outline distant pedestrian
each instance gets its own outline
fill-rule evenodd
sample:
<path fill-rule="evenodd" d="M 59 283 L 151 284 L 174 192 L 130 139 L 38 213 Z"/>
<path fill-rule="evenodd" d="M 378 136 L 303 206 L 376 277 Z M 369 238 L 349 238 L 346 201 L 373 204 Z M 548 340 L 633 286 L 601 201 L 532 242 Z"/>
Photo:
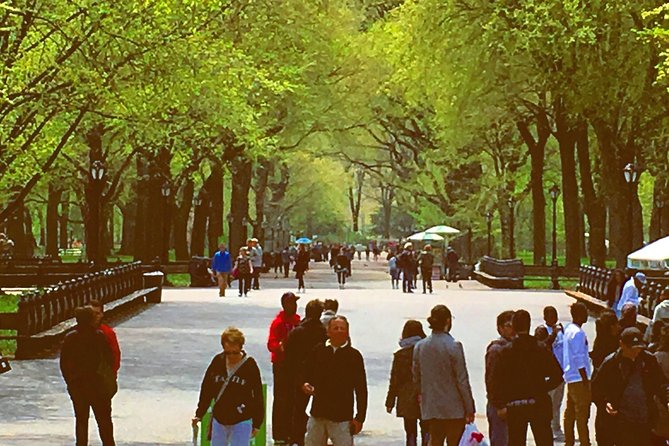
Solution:
<path fill-rule="evenodd" d="M 225 243 L 220 243 L 219 248 L 212 258 L 211 263 L 211 269 L 219 285 L 219 297 L 224 297 L 228 282 L 228 277 L 232 269 L 232 262 L 230 254 L 227 250 Z"/>
<path fill-rule="evenodd" d="M 613 436 L 616 446 L 633 446 L 650 445 L 652 437 L 651 432 L 658 415 L 656 400 L 661 402 L 663 410 L 667 407 L 666 380 L 656 359 L 646 351 L 642 333 L 637 328 L 627 328 L 621 333 L 619 351 L 608 357 L 597 371 L 592 381 L 592 395 L 595 402 L 604 407 L 612 420 Z"/>
<path fill-rule="evenodd" d="M 615 269 L 612 274 L 611 278 L 607 284 L 606 291 L 606 296 L 609 307 L 616 311 L 622 292 L 623 287 L 625 284 L 625 274 L 622 269 Z"/>
<path fill-rule="evenodd" d="M 617 351 L 619 344 L 619 335 L 620 331 L 618 322 L 614 310 L 607 310 L 600 314 L 596 322 L 596 335 L 590 355 L 595 372 L 599 369 L 604 360 L 611 354 Z M 607 413 L 605 405 L 598 401 L 594 401 L 597 410 L 595 418 L 595 437 L 598 446 L 615 446 L 614 426 L 615 420 Z"/>
<path fill-rule="evenodd" d="M 368 244 L 365 248 L 366 260 L 367 261 L 371 260 L 370 259 L 370 248 Z"/>
<path fill-rule="evenodd" d="M 294 390 L 291 386 L 292 382 L 291 372 L 285 363 L 285 343 L 289 334 L 300 322 L 300 317 L 297 313 L 297 300 L 300 298 L 291 292 L 287 292 L 282 295 L 281 300 L 282 309 L 277 315 L 271 324 L 267 343 L 267 347 L 271 354 L 271 358 L 273 374 L 273 396 L 272 421 L 272 434 L 275 444 L 287 444 L 290 436 L 290 426 L 293 408 Z"/>
<path fill-rule="evenodd" d="M 500 337 L 492 341 L 486 349 L 485 360 L 485 380 L 487 399 L 487 405 L 486 410 L 489 429 L 490 446 L 508 446 L 508 429 L 506 421 L 499 416 L 497 410 L 492 400 L 495 393 L 493 378 L 503 348 L 508 345 L 516 335 L 512 322 L 514 311 L 504 311 L 497 316 L 496 324 L 498 333 Z"/>
<path fill-rule="evenodd" d="M 621 317 L 622 310 L 625 304 L 630 303 L 637 307 L 639 306 L 640 300 L 639 294 L 640 294 L 642 288 L 647 282 L 645 274 L 641 272 L 637 272 L 634 276 L 629 279 L 623 286 L 621 295 L 616 309 L 616 313 L 619 318 Z"/>
<path fill-rule="evenodd" d="M 388 271 L 391 278 L 391 283 L 392 289 L 399 289 L 400 272 L 400 268 L 398 266 L 398 261 L 397 257 L 393 254 L 391 254 L 388 260 Z"/>
<path fill-rule="evenodd" d="M 121 353 L 116 334 L 112 327 L 102 323 L 104 316 L 103 304 L 99 301 L 93 299 L 89 304 L 94 313 L 94 326 L 103 333 L 112 353 L 112 360 L 113 358 L 112 367 L 114 373 L 117 377 L 121 363 Z"/>
<path fill-rule="evenodd" d="M 60 370 L 67 385 L 67 389 L 73 404 L 75 415 L 75 423 L 76 445 L 81 446 L 88 445 L 88 424 L 91 407 L 97 421 L 100 438 L 103 446 L 115 446 L 112 418 L 112 398 L 117 391 L 116 376 L 113 370 L 114 359 L 112 351 L 104 334 L 96 328 L 96 319 L 94 310 L 89 306 L 75 309 L 75 317 L 77 324 L 74 329 L 67 334 L 63 342 L 60 359 Z"/>
<path fill-rule="evenodd" d="M 306 413 L 309 397 L 302 392 L 299 378 L 306 362 L 316 346 L 323 343 L 327 340 L 327 332 L 320 319 L 324 304 L 318 300 L 312 300 L 305 306 L 305 317 L 298 326 L 289 333 L 285 344 L 285 360 L 291 380 L 291 388 L 294 393 L 294 407 L 292 413 L 290 435 L 290 442 L 299 446 L 304 446 L 304 439 L 308 417 Z"/>
<path fill-rule="evenodd" d="M 284 278 L 288 278 L 290 269 L 290 266 L 292 258 L 291 253 L 288 247 L 285 247 L 281 252 L 281 260 L 283 268 Z"/>
<path fill-rule="evenodd" d="M 310 258 L 309 253 L 306 246 L 301 244 L 297 252 L 294 269 L 296 273 L 296 277 L 298 281 L 298 288 L 297 292 L 306 292 L 305 286 L 304 277 L 305 272 L 309 269 L 309 262 Z"/>
<path fill-rule="evenodd" d="M 428 322 L 433 333 L 415 345 L 413 359 L 413 375 L 421 396 L 420 402 L 422 419 L 427 421 L 429 426 L 430 446 L 443 446 L 446 439 L 448 446 L 457 446 L 464 431 L 466 424 L 474 421 L 475 409 L 462 344 L 451 336 L 452 318 L 450 310 L 445 305 L 438 305 L 432 308 Z"/>
<path fill-rule="evenodd" d="M 411 242 L 405 243 L 403 251 L 398 256 L 398 266 L 401 270 L 402 274 L 402 288 L 404 293 L 413 293 L 413 275 L 416 268 L 415 263 L 415 259 L 413 255 L 413 246 Z"/>
<path fill-rule="evenodd" d="M 431 245 L 427 244 L 424 249 L 420 254 L 418 258 L 418 262 L 420 267 L 420 272 L 422 281 L 423 289 L 423 294 L 426 294 L 426 286 L 431 295 L 433 291 L 432 284 L 432 269 L 434 262 L 434 257 L 432 253 L 432 249 Z"/>
<path fill-rule="evenodd" d="M 366 417 L 368 392 L 364 361 L 360 352 L 352 347 L 350 341 L 348 320 L 342 316 L 337 316 L 330 320 L 328 327 L 328 341 L 317 346 L 307 360 L 304 373 L 305 378 L 302 389 L 305 394 L 313 396 L 310 416 L 308 421 L 305 446 L 326 446 L 328 438 L 332 440 L 334 446 L 352 446 L 354 436 L 361 431 Z"/>
<path fill-rule="evenodd" d="M 449 246 L 447 250 L 446 258 L 448 266 L 448 281 L 456 282 L 458 281 L 459 267 L 459 257 L 457 253 L 453 248 Z"/>
<path fill-rule="evenodd" d="M 557 309 L 552 306 L 546 306 L 543 310 L 544 323 L 535 330 L 535 337 L 547 347 L 555 357 L 562 370 L 564 368 L 563 364 L 564 348 L 564 327 L 559 321 Z M 565 384 L 562 380 L 557 387 L 549 392 L 552 405 L 552 420 L 551 425 L 554 439 L 560 441 L 564 441 L 564 434 L 561 428 L 560 418 L 561 416 L 561 408 L 564 397 Z M 544 337 L 536 334 L 541 329 L 545 330 L 546 336 Z"/>
<path fill-rule="evenodd" d="M 279 277 L 279 273 L 282 269 L 283 264 L 282 260 L 282 256 L 280 252 L 272 252 L 272 265 L 274 269 L 275 277 L 273 278 L 277 279 Z"/>
<path fill-rule="evenodd" d="M 380 251 L 377 244 L 374 244 L 373 249 L 373 259 L 375 262 L 378 261 Z"/>
<path fill-rule="evenodd" d="M 551 400 L 548 392 L 557 387 L 562 381 L 562 369 L 552 353 L 541 343 L 529 334 L 531 323 L 530 314 L 524 310 L 514 311 L 512 321 L 514 330 L 518 336 L 503 348 L 493 374 L 493 405 L 498 408 L 498 416 L 506 419 L 508 427 L 508 444 L 512 446 L 526 445 L 528 424 L 531 428 L 536 446 L 553 446 L 553 438 L 551 427 L 551 419 L 552 415 Z"/>
<path fill-rule="evenodd" d="M 413 353 L 415 344 L 426 337 L 420 322 L 415 320 L 410 320 L 405 323 L 399 343 L 400 349 L 394 352 L 388 391 L 385 405 L 388 413 L 392 413 L 394 407 L 396 411 L 396 416 L 403 418 L 406 438 L 406 446 L 418 446 L 418 425 L 420 421 L 421 438 L 421 446 L 428 446 L 429 436 L 427 424 L 422 419 L 418 400 L 419 390 L 413 379 Z"/>
<path fill-rule="evenodd" d="M 344 289 L 346 281 L 346 278 L 350 272 L 351 264 L 349 257 L 347 255 L 345 250 L 340 251 L 335 260 L 335 273 L 336 271 L 339 287 L 340 289 Z"/>
<path fill-rule="evenodd" d="M 246 247 L 242 247 L 239 251 L 239 255 L 236 259 L 235 264 L 236 273 L 239 284 L 239 297 L 245 296 L 246 297 L 251 286 L 251 279 L 254 269 L 248 256 L 248 251 Z"/>
<path fill-rule="evenodd" d="M 591 370 L 588 351 L 588 342 L 586 334 L 581 327 L 588 321 L 588 311 L 586 305 L 580 302 L 575 302 L 571 307 L 572 322 L 565 328 L 563 345 L 564 349 L 563 360 L 564 373 L 563 377 L 567 388 L 566 406 L 564 416 L 565 446 L 574 446 L 575 440 L 574 425 L 576 425 L 580 446 L 590 446 L 590 440 L 588 422 L 590 414 L 591 397 L 590 386 Z"/>
<path fill-rule="evenodd" d="M 245 339 L 243 333 L 235 327 L 229 327 L 221 335 L 222 352 L 214 356 L 206 371 L 201 386 L 198 404 L 195 415 L 192 420 L 193 426 L 197 425 L 213 403 L 211 423 L 208 427 L 212 446 L 248 446 L 251 438 L 255 436 L 264 419 L 264 404 L 261 377 L 256 361 L 243 350 Z"/>
<path fill-rule="evenodd" d="M 320 317 L 321 322 L 327 331 L 327 329 L 330 320 L 334 318 L 337 314 L 339 306 L 338 300 L 334 299 L 326 299 L 324 302 L 323 312 L 321 318 Z"/>
<path fill-rule="evenodd" d="M 252 276 L 253 280 L 252 289 L 255 290 L 260 290 L 260 275 L 263 269 L 263 250 L 259 243 L 257 238 L 251 238 L 250 241 L 250 257 L 253 267 Z"/>

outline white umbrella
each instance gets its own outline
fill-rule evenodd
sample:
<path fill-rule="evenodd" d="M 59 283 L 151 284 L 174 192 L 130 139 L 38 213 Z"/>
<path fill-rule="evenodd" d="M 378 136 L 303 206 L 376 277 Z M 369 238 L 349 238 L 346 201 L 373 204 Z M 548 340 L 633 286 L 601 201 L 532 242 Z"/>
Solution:
<path fill-rule="evenodd" d="M 434 233 L 421 232 L 408 236 L 408 240 L 415 241 L 442 241 L 445 239 L 439 235 Z"/>
<path fill-rule="evenodd" d="M 431 234 L 443 234 L 450 235 L 459 234 L 461 230 L 444 225 L 438 225 L 430 228 L 425 231 L 426 233 Z"/>
<path fill-rule="evenodd" d="M 651 243 L 636 251 L 628 255 L 627 260 L 627 265 L 629 268 L 645 270 L 665 270 L 669 269 L 669 236 L 668 236 Z"/>

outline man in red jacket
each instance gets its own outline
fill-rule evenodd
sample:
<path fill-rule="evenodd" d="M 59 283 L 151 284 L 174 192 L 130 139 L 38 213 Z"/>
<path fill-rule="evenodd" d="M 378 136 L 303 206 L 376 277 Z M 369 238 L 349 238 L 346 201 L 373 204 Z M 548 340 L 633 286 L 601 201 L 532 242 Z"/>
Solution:
<path fill-rule="evenodd" d="M 112 328 L 106 324 L 102 324 L 102 320 L 104 316 L 103 304 L 96 300 L 92 300 L 89 305 L 92 307 L 95 315 L 95 322 L 96 326 L 104 335 L 113 355 L 113 369 L 117 376 L 120 368 L 121 354 L 116 334 Z"/>
<path fill-rule="evenodd" d="M 291 384 L 292 380 L 289 374 L 289 370 L 285 363 L 284 343 L 290 333 L 300 322 L 300 317 L 297 313 L 297 302 L 299 298 L 293 292 L 285 292 L 281 298 L 282 310 L 273 321 L 270 327 L 267 346 L 271 354 L 271 360 L 273 367 L 273 375 L 274 379 L 273 390 L 272 435 L 275 445 L 289 444 L 291 428 L 292 403 L 294 394 Z"/>

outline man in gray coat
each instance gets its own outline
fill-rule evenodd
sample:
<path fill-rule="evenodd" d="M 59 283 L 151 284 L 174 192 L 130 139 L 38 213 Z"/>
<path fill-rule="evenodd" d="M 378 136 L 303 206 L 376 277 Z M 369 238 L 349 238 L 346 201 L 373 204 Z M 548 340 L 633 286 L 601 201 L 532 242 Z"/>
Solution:
<path fill-rule="evenodd" d="M 420 392 L 421 409 L 422 419 L 428 421 L 430 436 L 430 446 L 443 446 L 446 439 L 448 446 L 458 446 L 466 424 L 474 421 L 475 408 L 462 345 L 449 334 L 452 326 L 452 316 L 450 311 L 445 305 L 437 305 L 432 310 L 428 322 L 433 333 L 416 344 L 413 356 L 413 375 Z"/>

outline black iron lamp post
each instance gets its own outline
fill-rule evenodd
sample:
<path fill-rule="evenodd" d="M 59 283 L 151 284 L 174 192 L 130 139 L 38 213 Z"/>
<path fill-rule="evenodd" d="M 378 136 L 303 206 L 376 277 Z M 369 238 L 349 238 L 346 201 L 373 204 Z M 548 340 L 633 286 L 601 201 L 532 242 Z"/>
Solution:
<path fill-rule="evenodd" d="M 167 264 L 169 260 L 170 223 L 169 201 L 171 193 L 171 185 L 166 179 L 161 186 L 161 193 L 163 197 L 163 226 L 161 250 L 161 260 L 163 264 Z"/>
<path fill-rule="evenodd" d="M 490 210 L 486 213 L 487 229 L 487 254 L 490 258 L 491 255 L 492 249 L 492 237 L 491 232 L 492 228 L 493 214 Z"/>
<path fill-rule="evenodd" d="M 657 197 L 655 201 L 655 205 L 658 213 L 658 238 L 662 238 L 663 236 L 662 214 L 665 203 L 662 197 Z"/>
<path fill-rule="evenodd" d="M 557 290 L 561 289 L 560 288 L 558 277 L 557 243 L 557 209 L 556 205 L 560 190 L 558 186 L 554 184 L 549 190 L 549 192 L 552 202 L 553 207 L 552 234 L 552 258 L 551 267 L 552 289 Z"/>
<path fill-rule="evenodd" d="M 91 227 L 89 235 L 88 246 L 86 247 L 88 260 L 96 265 L 101 263 L 100 252 L 100 234 L 101 230 L 100 221 L 101 201 L 104 183 L 104 179 L 106 174 L 106 168 L 103 162 L 99 160 L 96 160 L 91 163 L 90 170 L 90 186 L 91 190 L 90 211 L 90 218 L 89 222 Z"/>
<path fill-rule="evenodd" d="M 510 258 L 515 258 L 515 251 L 514 228 L 514 214 L 515 202 L 513 198 L 509 198 L 507 202 L 510 212 L 509 222 L 510 228 L 510 243 L 509 248 L 510 254 Z"/>
<path fill-rule="evenodd" d="M 629 185 L 629 216 L 628 214 L 630 233 L 631 233 L 630 242 L 631 242 L 630 251 L 631 251 L 635 248 L 634 243 L 634 223 L 633 219 L 634 201 L 634 190 L 639 178 L 639 171 L 637 167 L 634 163 L 628 163 L 625 167 L 623 171 L 625 180 Z"/>

